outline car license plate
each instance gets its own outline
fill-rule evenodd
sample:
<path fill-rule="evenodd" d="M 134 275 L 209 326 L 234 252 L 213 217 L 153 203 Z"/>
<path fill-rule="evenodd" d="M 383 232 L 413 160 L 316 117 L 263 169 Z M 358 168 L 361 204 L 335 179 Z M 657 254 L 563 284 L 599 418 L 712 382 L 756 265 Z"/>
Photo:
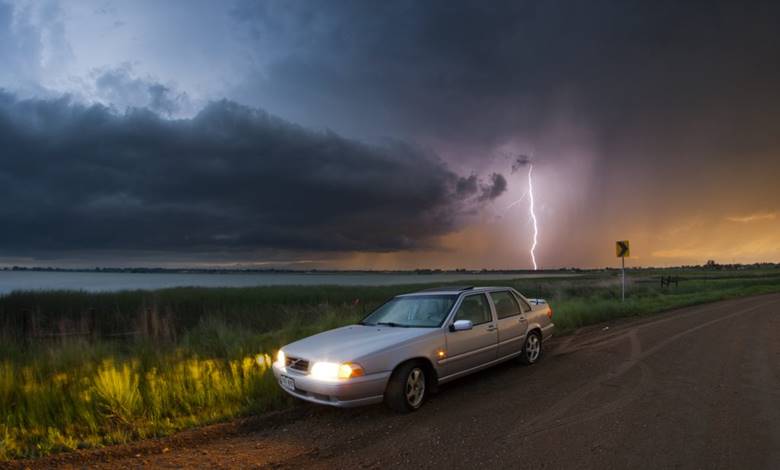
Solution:
<path fill-rule="evenodd" d="M 280 386 L 288 390 L 293 391 L 295 390 L 295 383 L 294 379 L 284 375 L 281 375 L 279 379 Z"/>

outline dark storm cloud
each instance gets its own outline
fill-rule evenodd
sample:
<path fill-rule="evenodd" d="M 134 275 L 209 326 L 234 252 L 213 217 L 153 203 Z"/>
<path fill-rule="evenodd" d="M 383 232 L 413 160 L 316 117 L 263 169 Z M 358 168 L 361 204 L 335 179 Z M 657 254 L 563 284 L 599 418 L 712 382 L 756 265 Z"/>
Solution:
<path fill-rule="evenodd" d="M 0 246 L 7 253 L 82 250 L 166 250 L 186 252 L 272 248 L 319 251 L 348 250 L 383 251 L 427 246 L 432 238 L 455 229 L 462 212 L 501 193 L 507 184 L 498 174 L 476 196 L 477 176 L 459 177 L 435 156 L 398 140 L 374 147 L 327 132 L 314 132 L 254 109 L 226 101 L 212 103 L 191 119 L 167 120 L 147 109 L 135 108 L 121 114 L 100 105 L 82 106 L 64 98 L 57 100 L 21 99 L 0 91 L 0 221 Z"/>
<path fill-rule="evenodd" d="M 186 93 L 178 93 L 167 86 L 152 79 L 144 79 L 134 76 L 130 65 L 126 64 L 120 67 L 98 70 L 93 73 L 97 96 L 113 105 L 122 109 L 126 107 L 145 107 L 155 112 L 171 116 L 181 111 L 188 111 L 190 106 L 189 100 Z"/>
<path fill-rule="evenodd" d="M 778 96 L 775 85 L 780 78 L 778 2 L 733 2 L 611 1 L 567 2 L 502 0 L 382 1 L 348 0 L 333 2 L 292 1 L 244 2 L 233 12 L 264 64 L 269 56 L 270 65 L 247 80 L 241 92 L 249 99 L 258 98 L 296 115 L 318 116 L 319 122 L 342 120 L 344 127 L 371 134 L 378 128 L 485 148 L 513 136 L 534 140 L 560 112 L 570 112 L 611 145 L 625 146 L 623 139 L 653 138 L 667 140 L 683 138 L 705 123 L 732 146 L 757 145 L 756 138 L 766 140 L 766 135 L 751 128 L 750 120 L 774 117 Z M 622 147 L 614 153 L 629 153 Z"/>
<path fill-rule="evenodd" d="M 478 180 L 476 175 L 471 175 L 467 177 L 462 177 L 458 179 L 456 186 L 456 194 L 461 198 L 468 197 L 473 195 L 477 192 L 478 188 Z"/>
<path fill-rule="evenodd" d="M 526 155 L 520 155 L 515 157 L 512 163 L 511 168 L 511 172 L 514 173 L 518 171 L 531 163 L 530 157 Z"/>
<path fill-rule="evenodd" d="M 492 200 L 498 197 L 506 191 L 507 187 L 507 182 L 504 176 L 494 172 L 490 177 L 490 183 L 482 186 L 481 191 L 480 200 Z"/>

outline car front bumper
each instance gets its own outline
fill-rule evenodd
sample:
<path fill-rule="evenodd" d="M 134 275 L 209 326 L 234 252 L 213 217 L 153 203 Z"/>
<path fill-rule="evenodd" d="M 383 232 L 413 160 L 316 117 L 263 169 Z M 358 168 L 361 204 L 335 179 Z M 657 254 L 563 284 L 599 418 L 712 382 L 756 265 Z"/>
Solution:
<path fill-rule="evenodd" d="M 391 372 L 382 372 L 355 378 L 329 381 L 315 379 L 310 376 L 274 363 L 273 370 L 278 384 L 280 376 L 284 375 L 295 381 L 295 390 L 280 386 L 287 393 L 297 398 L 315 403 L 338 407 L 353 407 L 379 403 L 383 400 L 384 394 Z"/>

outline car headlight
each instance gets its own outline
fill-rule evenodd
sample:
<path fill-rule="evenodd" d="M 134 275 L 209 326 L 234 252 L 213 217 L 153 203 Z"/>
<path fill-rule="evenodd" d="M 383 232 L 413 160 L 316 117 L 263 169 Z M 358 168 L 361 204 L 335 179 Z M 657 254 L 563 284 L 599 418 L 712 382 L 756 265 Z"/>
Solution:
<path fill-rule="evenodd" d="M 284 366 L 286 362 L 286 356 L 283 350 L 281 348 L 277 353 L 276 360 L 278 365 Z"/>
<path fill-rule="evenodd" d="M 342 363 L 320 362 L 316 362 L 311 366 L 310 375 L 316 379 L 328 380 L 339 379 L 345 379 L 362 376 L 364 373 L 363 369 L 360 365 L 353 363 Z"/>

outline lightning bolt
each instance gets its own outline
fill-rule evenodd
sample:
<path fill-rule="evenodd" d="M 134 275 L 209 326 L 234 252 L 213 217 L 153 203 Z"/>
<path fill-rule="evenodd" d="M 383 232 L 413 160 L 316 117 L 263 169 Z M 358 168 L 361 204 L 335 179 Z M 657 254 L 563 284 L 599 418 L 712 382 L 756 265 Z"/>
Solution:
<path fill-rule="evenodd" d="M 533 242 L 530 249 L 530 253 L 534 268 L 534 270 L 538 270 L 535 254 L 535 250 L 537 245 L 538 233 L 538 229 L 537 220 L 535 212 L 532 176 L 533 165 L 529 163 L 528 182 L 529 187 L 528 192 L 530 203 L 530 214 L 533 225 Z"/>
<path fill-rule="evenodd" d="M 526 190 L 526 194 L 525 192 L 522 197 L 516 200 L 511 203 L 506 207 L 505 211 L 507 211 L 521 202 L 527 197 L 528 193 Z"/>

